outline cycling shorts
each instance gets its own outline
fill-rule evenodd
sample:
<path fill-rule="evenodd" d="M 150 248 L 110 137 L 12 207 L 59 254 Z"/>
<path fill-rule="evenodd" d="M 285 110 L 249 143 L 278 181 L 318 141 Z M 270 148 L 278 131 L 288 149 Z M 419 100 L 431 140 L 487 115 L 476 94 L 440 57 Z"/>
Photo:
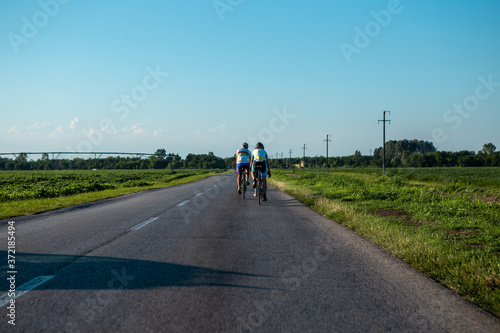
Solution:
<path fill-rule="evenodd" d="M 238 163 L 237 166 L 237 173 L 238 175 L 241 174 L 242 169 L 246 169 L 249 170 L 250 168 L 250 163 Z"/>
<path fill-rule="evenodd" d="M 252 171 L 254 172 L 258 170 L 260 170 L 262 177 L 265 178 L 267 177 L 267 173 L 268 173 L 267 169 L 267 165 L 266 161 L 255 161 L 254 159 L 252 166 Z"/>

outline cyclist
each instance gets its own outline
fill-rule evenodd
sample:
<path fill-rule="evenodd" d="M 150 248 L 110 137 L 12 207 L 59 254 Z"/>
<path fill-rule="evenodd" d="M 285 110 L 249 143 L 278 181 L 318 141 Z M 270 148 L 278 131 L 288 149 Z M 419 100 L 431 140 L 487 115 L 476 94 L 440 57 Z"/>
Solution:
<path fill-rule="evenodd" d="M 253 188 L 257 187 L 257 178 L 256 171 L 259 170 L 261 171 L 263 187 L 263 195 L 264 201 L 267 201 L 267 175 L 271 176 L 270 170 L 268 162 L 268 157 L 267 153 L 264 149 L 264 145 L 260 142 L 258 142 L 255 147 L 254 151 L 252 153 L 251 162 L 252 168 Z M 256 188 L 254 196 L 257 196 L 257 190 Z"/>
<path fill-rule="evenodd" d="M 247 179 L 249 179 L 250 165 L 250 159 L 251 153 L 249 149 L 248 151 L 248 145 L 245 141 L 241 144 L 241 148 L 237 150 L 236 157 L 237 173 L 238 175 L 237 180 L 238 190 L 238 194 L 242 194 L 241 177 L 241 173 L 242 171 L 247 173 Z M 247 185 L 249 185 L 249 183 L 247 180 Z"/>

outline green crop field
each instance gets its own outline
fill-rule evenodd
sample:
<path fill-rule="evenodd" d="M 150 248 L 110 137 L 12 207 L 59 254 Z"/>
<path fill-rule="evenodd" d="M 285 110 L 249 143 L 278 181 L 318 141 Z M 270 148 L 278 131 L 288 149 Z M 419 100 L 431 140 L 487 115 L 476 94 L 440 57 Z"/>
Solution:
<path fill-rule="evenodd" d="M 77 170 L 73 171 L 6 171 L 0 172 L 0 219 L 35 213 L 116 196 L 148 189 L 170 186 L 201 179 L 223 171 L 221 170 L 179 170 L 173 175 L 170 170 Z"/>
<path fill-rule="evenodd" d="M 458 167 L 450 168 L 387 168 L 386 173 L 387 177 L 396 176 L 403 179 L 408 180 L 427 182 L 437 182 L 447 184 L 471 185 L 476 186 L 500 189 L 500 168 L 496 167 L 474 167 L 462 168 Z M 351 169 L 335 169 L 330 172 L 337 173 L 343 173 L 347 172 L 351 174 L 355 173 L 376 176 L 382 176 L 382 172 L 380 168 L 355 168 Z"/>
<path fill-rule="evenodd" d="M 321 171 L 284 171 L 274 170 L 271 184 L 296 197 L 319 212 L 352 229 L 410 264 L 469 300 L 496 314 L 500 314 L 500 168 L 423 168 L 419 169 L 387 169 L 387 176 L 383 177 L 378 169 L 337 169 L 329 172 Z"/>

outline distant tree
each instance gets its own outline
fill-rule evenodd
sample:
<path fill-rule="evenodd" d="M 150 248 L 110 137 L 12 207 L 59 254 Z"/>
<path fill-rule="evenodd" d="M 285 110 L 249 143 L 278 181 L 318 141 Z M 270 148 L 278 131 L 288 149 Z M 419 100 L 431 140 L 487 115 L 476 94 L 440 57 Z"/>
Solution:
<path fill-rule="evenodd" d="M 237 167 L 235 166 L 236 162 L 236 155 L 235 153 L 232 157 L 228 157 L 224 158 L 224 163 L 225 163 L 227 167 L 233 168 Z"/>
<path fill-rule="evenodd" d="M 20 153 L 16 158 L 16 162 L 25 163 L 28 161 L 28 154 L 26 153 Z"/>
<path fill-rule="evenodd" d="M 28 158 L 28 154 L 26 153 L 21 153 L 16 157 L 14 169 L 19 170 L 28 170 L 29 168 Z"/>
<path fill-rule="evenodd" d="M 386 142 L 385 153 L 386 162 L 393 167 L 397 167 L 423 163 L 420 158 L 409 159 L 410 156 L 417 153 L 422 154 L 426 154 L 436 152 L 437 150 L 433 143 L 428 141 L 418 140 L 415 139 L 410 141 L 405 139 L 400 141 L 392 140 Z M 373 158 L 377 161 L 383 157 L 383 148 L 379 147 L 374 150 Z"/>
<path fill-rule="evenodd" d="M 485 165 L 492 166 L 500 166 L 500 152 L 497 152 L 486 156 L 485 163 Z"/>
<path fill-rule="evenodd" d="M 164 149 L 157 149 L 155 153 L 155 157 L 157 157 L 159 159 L 165 159 L 165 158 L 167 154 L 166 155 L 166 150 Z"/>
<path fill-rule="evenodd" d="M 491 143 L 486 143 L 488 144 L 484 144 L 483 147 L 482 152 L 488 155 L 489 155 L 493 154 L 496 150 L 496 146 L 495 145 Z"/>
<path fill-rule="evenodd" d="M 46 161 L 49 160 L 49 155 L 47 153 L 43 153 L 41 159 L 42 161 Z"/>

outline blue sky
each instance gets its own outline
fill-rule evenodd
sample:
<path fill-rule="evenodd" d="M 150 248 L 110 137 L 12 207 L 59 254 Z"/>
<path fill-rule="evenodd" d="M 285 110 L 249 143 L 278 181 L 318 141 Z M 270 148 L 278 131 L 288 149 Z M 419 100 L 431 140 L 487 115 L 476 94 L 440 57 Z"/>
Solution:
<path fill-rule="evenodd" d="M 270 154 L 302 155 L 301 147 L 307 143 L 306 156 L 325 155 L 325 135 L 331 134 L 330 156 L 352 155 L 357 149 L 366 155 L 382 144 L 382 111 L 391 110 L 391 123 L 387 128 L 387 140 L 414 139 L 433 141 L 439 150 L 479 150 L 489 141 L 500 147 L 500 3 L 496 0 L 440 2 L 419 0 L 361 1 L 265 1 L 261 0 L 133 1 L 62 0 L 20 1 L 0 0 L 0 151 L 102 151 L 153 152 L 159 147 L 178 154 L 214 152 L 218 156 L 232 156 L 243 140 L 253 145 L 261 139 Z"/>

